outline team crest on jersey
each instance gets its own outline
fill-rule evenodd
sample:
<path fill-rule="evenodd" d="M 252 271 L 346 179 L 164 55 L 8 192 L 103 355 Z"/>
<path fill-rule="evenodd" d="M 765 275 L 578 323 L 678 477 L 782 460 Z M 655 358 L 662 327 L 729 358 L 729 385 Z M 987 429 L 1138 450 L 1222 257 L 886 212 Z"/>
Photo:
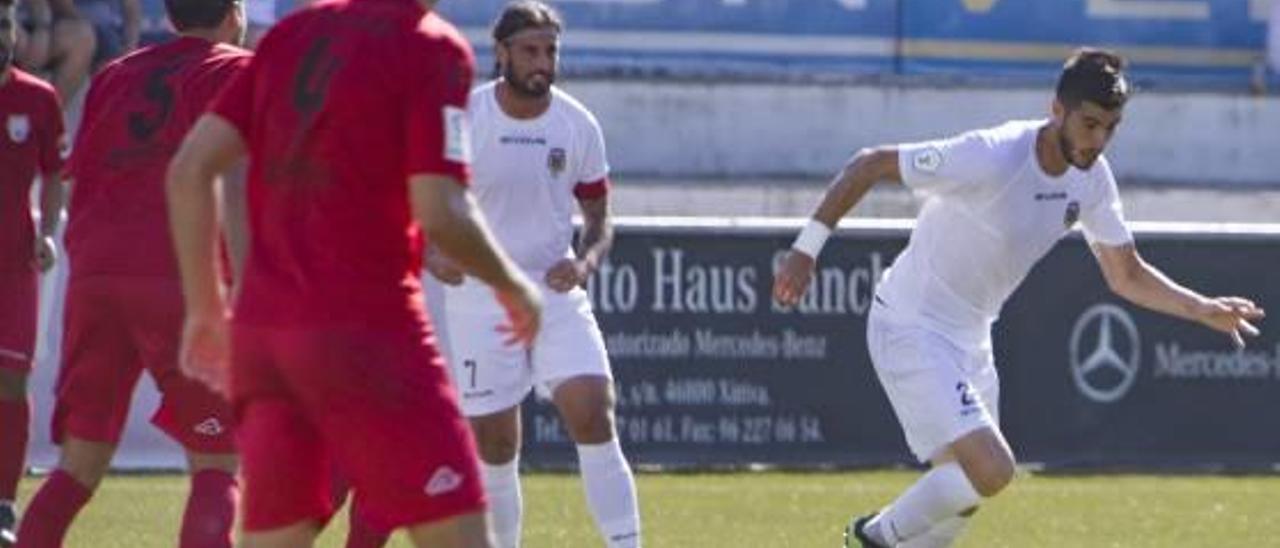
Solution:
<path fill-rule="evenodd" d="M 936 173 L 941 166 L 943 159 L 942 153 L 936 148 L 930 147 L 915 154 L 912 159 L 912 165 L 918 171 L 931 174 Z"/>
<path fill-rule="evenodd" d="M 567 157 L 565 149 L 556 147 L 550 149 L 547 159 L 547 167 L 553 177 L 557 177 L 565 170 L 567 162 Z"/>
<path fill-rule="evenodd" d="M 25 142 L 29 136 L 31 128 L 29 116 L 24 114 L 10 114 L 7 119 L 6 127 L 9 139 L 16 144 L 21 144 Z"/>
<path fill-rule="evenodd" d="M 444 149 L 444 156 L 446 160 L 465 164 L 470 163 L 471 153 L 471 140 L 469 124 L 466 113 L 463 109 L 449 105 L 444 105 L 442 113 L 445 128 Z"/>
<path fill-rule="evenodd" d="M 1064 215 L 1064 220 L 1063 218 L 1064 226 L 1068 229 L 1075 225 L 1079 218 L 1080 210 L 1079 202 L 1073 200 L 1068 203 Z"/>

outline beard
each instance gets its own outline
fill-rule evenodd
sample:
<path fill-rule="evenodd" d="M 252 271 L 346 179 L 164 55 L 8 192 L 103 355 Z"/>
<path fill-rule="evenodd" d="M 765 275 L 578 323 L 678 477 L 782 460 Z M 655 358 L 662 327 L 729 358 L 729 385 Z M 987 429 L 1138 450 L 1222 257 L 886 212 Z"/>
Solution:
<path fill-rule="evenodd" d="M 12 64 L 13 60 L 13 53 L 12 49 L 8 48 L 0 49 L 0 72 L 7 68 Z"/>
<path fill-rule="evenodd" d="M 529 98 L 541 98 L 546 96 L 550 91 L 551 85 L 554 83 L 555 77 L 554 73 L 536 72 L 530 74 L 523 81 L 517 78 L 512 68 L 508 65 L 503 72 L 503 78 L 510 87 L 510 89 L 519 95 Z M 542 75 L 546 83 L 533 83 L 532 80 L 537 75 Z"/>
<path fill-rule="evenodd" d="M 1093 166 L 1100 154 L 1093 155 L 1091 159 L 1077 161 L 1077 156 L 1084 156 L 1084 153 L 1078 149 L 1073 141 L 1068 135 L 1064 126 L 1058 129 L 1058 142 L 1061 153 L 1069 164 L 1081 170 L 1088 170 Z"/>

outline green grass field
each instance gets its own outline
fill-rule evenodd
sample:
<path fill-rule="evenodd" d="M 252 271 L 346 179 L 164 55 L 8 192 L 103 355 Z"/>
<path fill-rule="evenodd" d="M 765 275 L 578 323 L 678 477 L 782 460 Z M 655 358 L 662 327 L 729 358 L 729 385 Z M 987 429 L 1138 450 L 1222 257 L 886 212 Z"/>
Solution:
<path fill-rule="evenodd" d="M 1024 474 L 1006 493 L 982 509 L 960 547 L 1280 547 L 1280 477 L 1150 476 L 1107 475 L 1061 477 Z M 639 487 L 647 547 L 839 547 L 841 531 L 848 516 L 885 504 L 916 477 L 911 471 L 829 473 L 639 474 Z M 187 482 L 179 476 L 114 476 L 108 479 L 73 529 L 66 545 L 70 548 L 144 548 L 173 546 Z M 525 476 L 525 547 L 598 547 L 576 475 L 537 474 Z M 345 531 L 345 516 L 340 516 L 322 537 L 319 546 L 339 547 Z M 28 498 L 38 481 L 29 477 L 22 485 L 22 500 Z M 391 546 L 409 546 L 398 537 Z"/>

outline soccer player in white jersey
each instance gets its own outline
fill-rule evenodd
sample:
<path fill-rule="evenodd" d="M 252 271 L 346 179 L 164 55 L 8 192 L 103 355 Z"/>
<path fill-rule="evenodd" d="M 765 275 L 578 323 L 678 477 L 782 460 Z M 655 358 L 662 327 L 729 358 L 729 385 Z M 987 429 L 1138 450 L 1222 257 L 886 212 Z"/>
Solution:
<path fill-rule="evenodd" d="M 1229 335 L 1237 346 L 1244 345 L 1243 336 L 1259 334 L 1250 322 L 1263 317 L 1263 311 L 1249 300 L 1237 297 L 1208 298 L 1178 284 L 1141 259 L 1124 221 L 1113 174 L 1102 153 L 1120 122 L 1129 91 L 1120 56 L 1104 51 L 1084 48 L 1070 56 L 1059 78 L 1051 119 L 1013 122 L 936 141 L 880 147 L 859 151 L 832 183 L 812 219 L 780 263 L 773 294 L 782 304 L 795 304 L 807 289 L 822 243 L 840 220 L 878 180 L 902 183 L 925 199 L 909 243 L 879 285 L 868 320 L 868 346 L 874 367 L 917 459 L 931 464 L 930 470 L 883 511 L 856 519 L 846 530 L 846 547 L 949 547 L 983 499 L 997 494 L 1013 479 L 1015 459 L 998 426 L 998 381 L 991 350 L 990 328 L 1003 304 L 1034 264 L 1079 222 L 1111 290 L 1139 306 L 1200 323 Z"/>
<path fill-rule="evenodd" d="M 469 103 L 472 133 L 472 190 L 498 241 L 520 267 L 541 284 L 544 306 L 544 326 L 530 350 L 505 345 L 497 326 L 506 320 L 489 287 L 462 275 L 440 254 L 428 252 L 427 268 L 447 285 L 445 310 L 455 382 L 478 442 L 498 546 L 508 548 L 520 545 L 522 503 L 519 484 L 520 404 L 535 384 L 547 389 L 576 445 L 587 503 L 607 547 L 640 547 L 640 526 L 634 480 L 615 433 L 613 384 L 605 346 L 583 285 L 605 256 L 613 240 L 608 201 L 608 169 L 602 132 L 592 113 L 554 84 L 562 24 L 558 14 L 542 2 L 522 1 L 507 5 L 492 29 L 500 78 L 473 91 Z M 574 212 L 582 212 L 583 228 L 576 254 L 572 246 Z"/>

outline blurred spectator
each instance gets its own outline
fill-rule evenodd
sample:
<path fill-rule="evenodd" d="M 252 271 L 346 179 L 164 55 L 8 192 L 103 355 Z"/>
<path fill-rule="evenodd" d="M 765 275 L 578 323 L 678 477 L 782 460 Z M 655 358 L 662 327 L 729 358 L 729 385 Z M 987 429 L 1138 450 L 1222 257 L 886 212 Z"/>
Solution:
<path fill-rule="evenodd" d="M 132 51 L 138 47 L 141 30 L 142 9 L 140 0 L 74 0 L 76 8 L 92 24 L 96 41 L 96 47 L 93 59 L 93 70 L 118 57 Z"/>
<path fill-rule="evenodd" d="M 244 0 L 246 4 L 246 12 L 248 23 L 248 30 L 246 40 L 247 47 L 254 48 L 262 37 L 278 19 L 280 0 Z M 289 7 L 289 11 L 300 9 L 314 2 L 316 0 L 295 0 L 291 2 L 284 0 Z"/>
<path fill-rule="evenodd" d="M 259 40 L 276 21 L 277 0 L 247 0 L 246 7 L 246 15 L 248 23 L 248 28 L 245 45 L 250 48 L 255 48 Z"/>
<path fill-rule="evenodd" d="M 1280 0 L 1272 0 L 1269 20 L 1268 33 L 1268 63 L 1273 75 L 1280 75 Z"/>
<path fill-rule="evenodd" d="M 18 64 L 27 70 L 46 74 L 64 101 L 71 102 L 87 79 L 91 68 L 96 42 L 92 25 L 81 16 L 71 0 L 20 0 L 18 6 L 20 23 L 18 44 L 15 57 Z"/>

